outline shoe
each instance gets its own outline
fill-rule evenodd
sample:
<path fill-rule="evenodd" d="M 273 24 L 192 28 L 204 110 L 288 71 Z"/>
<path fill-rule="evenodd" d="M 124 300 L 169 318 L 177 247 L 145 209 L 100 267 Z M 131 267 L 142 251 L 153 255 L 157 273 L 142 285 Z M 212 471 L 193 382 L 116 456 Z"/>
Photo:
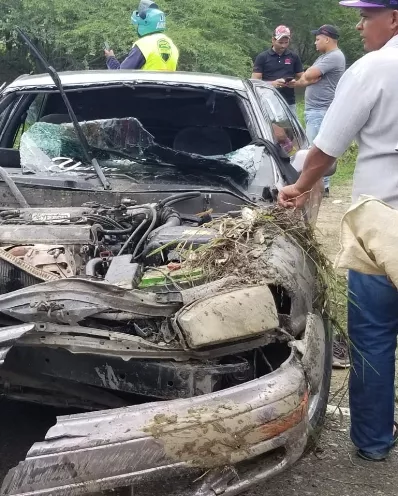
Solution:
<path fill-rule="evenodd" d="M 349 350 L 347 345 L 344 341 L 333 340 L 333 360 L 332 364 L 333 368 L 345 369 L 350 367 L 350 361 Z"/>
<path fill-rule="evenodd" d="M 367 461 L 380 462 L 385 460 L 389 454 L 390 450 L 388 450 L 381 452 L 370 453 L 359 449 L 357 452 L 357 456 L 362 459 Z M 398 441 L 398 426 L 397 422 L 394 422 L 395 429 L 394 436 L 393 444 L 392 448 L 397 445 Z"/>
<path fill-rule="evenodd" d="M 389 451 L 381 453 L 369 453 L 365 451 L 359 450 L 357 452 L 357 456 L 362 459 L 366 461 L 379 462 L 385 461 L 389 453 Z"/>
<path fill-rule="evenodd" d="M 325 198 L 329 198 L 330 194 L 329 188 L 325 188 L 323 193 L 323 197 Z"/>

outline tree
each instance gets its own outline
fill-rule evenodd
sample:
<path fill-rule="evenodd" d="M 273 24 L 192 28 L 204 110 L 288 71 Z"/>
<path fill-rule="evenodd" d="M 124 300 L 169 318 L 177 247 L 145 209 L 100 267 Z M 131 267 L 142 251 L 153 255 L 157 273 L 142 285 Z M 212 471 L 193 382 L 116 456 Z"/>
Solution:
<path fill-rule="evenodd" d="M 327 2 L 319 0 L 277 0 L 180 0 L 159 0 L 160 5 L 168 15 L 168 32 L 179 47 L 181 53 L 179 70 L 213 72 L 247 77 L 251 74 L 253 58 L 270 43 L 273 29 L 282 22 L 292 27 L 295 46 L 305 63 L 310 64 L 316 55 L 310 30 L 326 23 L 336 24 L 341 30 L 342 35 L 341 44 L 351 64 L 362 52 L 361 43 L 353 28 L 357 14 L 354 10 L 340 8 L 337 1 Z M 28 50 L 15 35 L 15 25 L 23 28 L 41 48 L 51 63 L 59 70 L 104 68 L 103 43 L 107 40 L 122 59 L 128 53 L 137 35 L 130 22 L 132 0 L 0 0 L 0 52 L 2 59 L 1 80 L 7 72 L 12 74 L 11 79 L 22 72 L 42 70 L 28 54 Z"/>
<path fill-rule="evenodd" d="M 286 0 L 280 0 L 277 6 L 275 5 L 266 11 L 275 26 L 279 24 L 286 24 L 292 29 L 294 46 L 305 64 L 310 65 L 319 54 L 317 54 L 314 45 L 314 36 L 310 33 L 324 24 L 331 24 L 336 26 L 340 32 L 340 46 L 346 56 L 349 65 L 363 55 L 363 46 L 359 34 L 355 29 L 355 25 L 359 22 L 359 15 L 357 9 L 344 8 L 339 5 L 338 1 L 310 0 L 296 0 L 293 2 Z"/>

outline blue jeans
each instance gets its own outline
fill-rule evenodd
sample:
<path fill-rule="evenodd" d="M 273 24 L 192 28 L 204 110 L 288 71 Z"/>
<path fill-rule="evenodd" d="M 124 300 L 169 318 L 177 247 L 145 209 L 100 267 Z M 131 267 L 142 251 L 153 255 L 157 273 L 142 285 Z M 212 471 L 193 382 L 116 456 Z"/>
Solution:
<path fill-rule="evenodd" d="M 306 131 L 307 137 L 311 145 L 318 134 L 323 120 L 326 114 L 327 110 L 317 110 L 314 109 L 305 111 Z M 330 177 L 324 177 L 324 185 L 325 189 L 330 189 Z"/>
<path fill-rule="evenodd" d="M 398 290 L 383 276 L 371 276 L 349 271 L 349 281 L 348 328 L 351 344 L 352 365 L 350 377 L 351 438 L 356 447 L 368 453 L 375 454 L 387 454 L 393 444 L 393 435 L 395 396 L 394 382 L 395 378 L 395 353 L 397 344 L 398 324 Z"/>
<path fill-rule="evenodd" d="M 297 108 L 296 104 L 290 104 L 289 107 L 292 113 L 296 116 L 297 116 Z"/>

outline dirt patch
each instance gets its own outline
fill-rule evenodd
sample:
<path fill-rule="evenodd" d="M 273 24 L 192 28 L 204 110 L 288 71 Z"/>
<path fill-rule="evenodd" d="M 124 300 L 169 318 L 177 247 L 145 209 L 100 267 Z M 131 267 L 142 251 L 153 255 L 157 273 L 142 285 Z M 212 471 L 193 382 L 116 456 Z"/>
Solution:
<path fill-rule="evenodd" d="M 362 461 L 356 457 L 353 447 L 349 439 L 349 417 L 344 417 L 341 421 L 328 419 L 323 432 L 319 449 L 314 453 L 308 455 L 286 472 L 268 482 L 268 483 L 249 492 L 245 496 L 306 496 L 393 496 L 397 495 L 398 475 L 398 457 L 396 452 L 392 454 L 386 462 L 378 464 Z"/>
<path fill-rule="evenodd" d="M 351 184 L 338 187 L 334 190 L 332 189 L 330 198 L 324 199 L 321 206 L 317 223 L 317 230 L 319 237 L 319 241 L 322 245 L 326 253 L 333 262 L 340 248 L 339 240 L 340 234 L 340 226 L 341 220 L 351 204 Z"/>
<path fill-rule="evenodd" d="M 249 492 L 244 496 L 261 496 L 265 493 L 269 496 L 316 496 L 320 494 L 326 496 L 396 496 L 398 483 L 398 451 L 393 452 L 386 462 L 379 464 L 364 462 L 357 458 L 349 436 L 350 424 L 348 415 L 340 413 L 334 418 L 328 417 L 316 452 L 305 457 L 291 469 L 263 485 Z M 340 220 L 351 204 L 351 184 L 337 187 L 332 189 L 331 197 L 323 201 L 317 224 L 319 240 L 329 258 L 333 261 L 339 249 Z M 341 403 L 342 407 L 348 407 L 348 371 L 334 370 L 333 374 L 329 403 L 335 405 Z"/>

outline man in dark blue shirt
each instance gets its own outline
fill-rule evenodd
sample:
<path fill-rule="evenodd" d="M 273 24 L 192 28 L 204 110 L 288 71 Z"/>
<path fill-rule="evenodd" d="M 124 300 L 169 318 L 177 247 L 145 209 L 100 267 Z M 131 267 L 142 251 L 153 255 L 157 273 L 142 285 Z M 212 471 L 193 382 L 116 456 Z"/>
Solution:
<path fill-rule="evenodd" d="M 300 79 L 304 71 L 302 63 L 298 55 L 289 50 L 291 35 L 290 29 L 285 26 L 278 26 L 275 31 L 272 40 L 272 47 L 258 55 L 255 61 L 252 77 L 254 79 L 260 79 L 268 82 L 277 88 L 288 104 L 293 112 L 296 113 L 296 106 L 295 91 L 293 87 L 289 87 L 289 80 L 296 79 Z"/>

